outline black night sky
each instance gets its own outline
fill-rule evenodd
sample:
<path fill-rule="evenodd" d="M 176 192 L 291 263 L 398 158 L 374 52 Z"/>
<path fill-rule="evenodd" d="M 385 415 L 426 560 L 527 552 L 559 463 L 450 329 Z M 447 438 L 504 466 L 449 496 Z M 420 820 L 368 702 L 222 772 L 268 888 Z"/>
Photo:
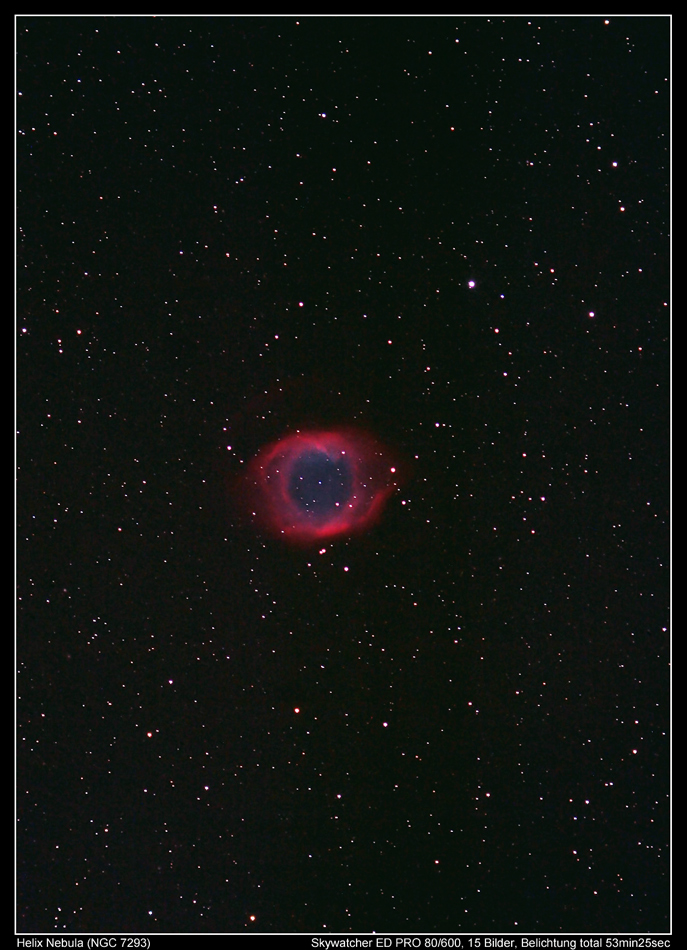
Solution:
<path fill-rule="evenodd" d="M 669 18 L 122 17 L 18 18 L 18 300 L 17 387 L 18 740 L 17 927 L 22 932 L 662 932 L 670 928 L 668 867 L 669 137 Z M 357 533 L 296 546 L 268 532 L 244 505 L 245 473 L 264 447 L 298 432 L 348 428 L 376 441 L 404 474 L 377 521 Z"/>

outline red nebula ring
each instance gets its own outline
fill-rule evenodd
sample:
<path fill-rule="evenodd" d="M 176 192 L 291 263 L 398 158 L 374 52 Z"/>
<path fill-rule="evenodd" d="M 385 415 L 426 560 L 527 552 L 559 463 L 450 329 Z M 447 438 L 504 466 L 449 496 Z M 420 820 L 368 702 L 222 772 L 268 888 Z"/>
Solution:
<path fill-rule="evenodd" d="M 377 521 L 388 498 L 400 485 L 399 467 L 390 460 L 388 451 L 367 434 L 356 430 L 335 429 L 325 430 L 297 431 L 263 448 L 250 463 L 244 482 L 244 501 L 248 503 L 251 518 L 263 530 L 292 542 L 308 543 L 365 530 Z"/>

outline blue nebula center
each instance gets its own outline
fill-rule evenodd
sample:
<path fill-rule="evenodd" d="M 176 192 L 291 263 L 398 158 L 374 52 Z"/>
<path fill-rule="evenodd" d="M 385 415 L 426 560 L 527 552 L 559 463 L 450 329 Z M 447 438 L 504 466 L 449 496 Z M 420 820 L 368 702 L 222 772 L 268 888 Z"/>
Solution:
<path fill-rule="evenodd" d="M 317 518 L 327 518 L 341 509 L 350 497 L 352 489 L 352 479 L 350 465 L 344 457 L 334 459 L 325 452 L 312 450 L 304 453 L 295 460 L 289 479 L 288 488 L 290 497 L 311 516 Z"/>

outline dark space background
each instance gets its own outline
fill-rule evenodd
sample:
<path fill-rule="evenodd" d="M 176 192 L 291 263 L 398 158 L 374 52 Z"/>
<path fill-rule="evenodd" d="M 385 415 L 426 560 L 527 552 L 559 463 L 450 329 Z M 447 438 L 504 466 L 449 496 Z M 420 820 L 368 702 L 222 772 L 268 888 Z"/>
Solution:
<path fill-rule="evenodd" d="M 668 929 L 668 824 L 669 18 L 125 18 L 18 18 L 18 466 L 18 930 L 71 932 L 660 931 Z M 240 518 L 232 486 L 255 453 L 274 438 L 307 426 L 359 425 L 406 462 L 409 477 L 370 532 L 309 549 L 287 547 Z"/>

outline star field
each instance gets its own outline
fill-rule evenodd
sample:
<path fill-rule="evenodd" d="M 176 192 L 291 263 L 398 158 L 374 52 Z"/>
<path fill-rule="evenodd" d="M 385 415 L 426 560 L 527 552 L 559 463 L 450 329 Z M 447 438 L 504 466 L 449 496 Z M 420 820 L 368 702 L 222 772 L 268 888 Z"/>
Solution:
<path fill-rule="evenodd" d="M 666 932 L 669 928 L 669 778 L 669 19 L 665 17 L 20 17 L 17 21 L 17 219 L 18 931 L 65 933 Z M 361 531 L 290 547 L 237 503 L 236 491 L 266 447 L 300 432 L 348 429 L 369 432 L 404 469 L 378 520 Z M 349 498 L 353 470 L 321 454 L 300 456 L 301 508 L 330 508 Z"/>

